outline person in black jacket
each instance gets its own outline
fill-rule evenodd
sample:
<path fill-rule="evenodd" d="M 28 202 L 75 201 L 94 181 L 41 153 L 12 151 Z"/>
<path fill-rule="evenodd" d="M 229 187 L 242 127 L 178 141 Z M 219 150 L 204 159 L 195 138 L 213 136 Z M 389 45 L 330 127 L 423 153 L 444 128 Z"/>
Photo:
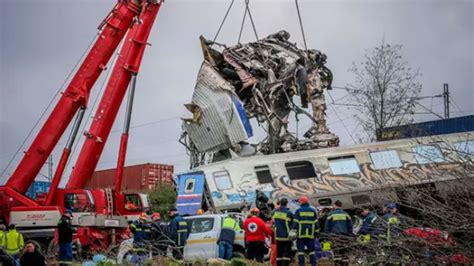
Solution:
<path fill-rule="evenodd" d="M 20 259 L 20 265 L 23 266 L 45 266 L 45 258 L 37 249 L 37 248 L 33 242 L 28 242 L 25 246 L 25 250 L 23 254 Z"/>
<path fill-rule="evenodd" d="M 72 245 L 73 233 L 73 229 L 71 221 L 72 219 L 72 210 L 66 210 L 63 214 L 61 218 L 58 223 L 58 235 L 59 253 L 60 261 L 67 264 L 71 262 L 73 258 Z"/>
<path fill-rule="evenodd" d="M 153 243 L 157 250 L 158 255 L 166 255 L 167 248 L 168 246 L 173 244 L 173 243 L 168 235 L 168 226 L 161 219 L 160 213 L 157 212 L 152 214 L 151 233 L 151 238 Z"/>

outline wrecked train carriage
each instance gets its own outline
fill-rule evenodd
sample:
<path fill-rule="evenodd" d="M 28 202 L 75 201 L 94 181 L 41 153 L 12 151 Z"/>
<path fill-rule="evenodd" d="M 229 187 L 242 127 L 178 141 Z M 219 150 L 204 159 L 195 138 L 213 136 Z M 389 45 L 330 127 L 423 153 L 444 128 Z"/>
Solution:
<path fill-rule="evenodd" d="M 334 146 L 338 146 L 338 138 L 327 129 L 325 117 L 324 89 L 330 89 L 333 74 L 326 66 L 326 55 L 316 50 L 304 51 L 288 41 L 290 36 L 286 31 L 280 31 L 257 42 L 225 47 L 220 52 L 215 48 L 216 44 L 201 38 L 205 62 L 200 69 L 192 101 L 187 107 L 193 114 L 193 118 L 185 119 L 184 130 L 186 137 L 186 146 L 196 154 L 223 152 L 229 155 L 231 151 L 239 154 L 243 148 L 242 144 L 252 135 L 249 119 L 256 118 L 259 124 L 264 124 L 269 136 L 257 146 L 257 153 L 266 154 Z M 300 140 L 288 131 L 289 115 L 293 111 L 298 114 L 306 114 L 315 124 L 307 133 L 304 140 Z M 294 95 L 300 95 L 302 104 L 301 108 L 292 102 Z M 313 115 L 302 109 L 308 107 L 308 102 L 312 105 Z M 236 119 L 239 125 L 229 125 Z"/>
<path fill-rule="evenodd" d="M 340 199 L 346 209 L 354 209 L 368 204 L 377 205 L 385 204 L 390 200 L 397 201 L 398 191 L 403 191 L 407 186 L 430 187 L 436 188 L 437 193 L 450 193 L 456 184 L 461 185 L 467 183 L 459 181 L 460 177 L 471 183 L 474 177 L 474 131 L 437 136 L 434 144 L 432 136 L 415 139 L 406 139 L 355 145 L 347 147 L 338 147 L 269 155 L 258 155 L 233 159 L 202 166 L 177 176 L 178 189 L 177 206 L 181 214 L 195 214 L 198 208 L 211 209 L 217 212 L 234 211 L 255 202 L 257 189 L 273 200 L 283 197 L 296 199 L 303 195 L 308 196 L 313 204 L 327 206 Z"/>

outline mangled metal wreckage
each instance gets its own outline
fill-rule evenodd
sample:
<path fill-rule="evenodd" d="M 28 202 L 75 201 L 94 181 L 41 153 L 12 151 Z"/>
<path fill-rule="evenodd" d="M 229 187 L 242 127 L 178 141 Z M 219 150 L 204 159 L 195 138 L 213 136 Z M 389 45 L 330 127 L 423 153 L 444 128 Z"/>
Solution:
<path fill-rule="evenodd" d="M 192 114 L 192 118 L 183 119 L 183 134 L 180 141 L 190 150 L 192 167 L 237 156 L 257 154 L 267 154 L 338 146 L 339 138 L 329 131 L 326 123 L 324 90 L 331 89 L 332 73 L 326 66 L 326 55 L 317 50 L 302 50 L 289 41 L 290 35 L 287 31 L 280 31 L 259 41 L 227 47 L 201 38 L 204 60 L 199 71 L 191 103 L 184 105 Z M 289 119 L 291 112 L 307 116 L 314 124 L 300 139 L 288 130 Z M 248 145 L 248 140 L 253 134 L 250 121 L 253 117 L 268 132 L 267 137 L 256 144 Z M 301 106 L 296 105 L 293 101 L 294 96 L 300 96 Z M 311 105 L 312 113 L 305 111 Z"/>

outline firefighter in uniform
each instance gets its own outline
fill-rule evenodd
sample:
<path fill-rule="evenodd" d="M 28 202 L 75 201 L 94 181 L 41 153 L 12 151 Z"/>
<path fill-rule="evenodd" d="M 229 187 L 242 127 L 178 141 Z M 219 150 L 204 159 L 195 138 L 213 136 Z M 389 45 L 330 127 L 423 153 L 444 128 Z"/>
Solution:
<path fill-rule="evenodd" d="M 315 235 L 316 231 L 317 215 L 316 210 L 309 205 L 309 199 L 305 196 L 301 196 L 299 200 L 300 206 L 295 212 L 294 216 L 293 229 L 296 230 L 297 236 L 297 251 L 299 264 L 300 266 L 305 265 L 305 249 L 309 256 L 311 266 L 316 266 L 315 245 Z"/>
<path fill-rule="evenodd" d="M 280 208 L 276 209 L 273 215 L 273 221 L 275 229 L 275 235 L 277 255 L 276 261 L 277 265 L 290 265 L 291 257 L 291 251 L 292 243 L 289 237 L 290 233 L 290 229 L 293 222 L 293 215 L 291 211 L 287 208 L 288 202 L 287 198 L 283 198 L 279 200 Z"/>
<path fill-rule="evenodd" d="M 130 229 L 133 234 L 133 244 L 139 247 L 142 246 L 146 244 L 146 242 L 150 240 L 151 232 L 151 227 L 147 222 L 148 217 L 146 213 L 141 213 L 138 220 L 134 221 L 130 226 Z"/>
<path fill-rule="evenodd" d="M 169 217 L 173 220 L 170 221 L 169 228 L 170 235 L 172 240 L 174 240 L 175 247 L 173 250 L 173 257 L 179 260 L 183 259 L 184 249 L 190 231 L 187 223 L 184 218 L 180 216 L 176 208 L 172 208 L 169 213 Z"/>
<path fill-rule="evenodd" d="M 364 244 L 370 241 L 373 237 L 378 235 L 377 224 L 378 224 L 380 219 L 379 218 L 374 212 L 372 207 L 370 206 L 363 206 L 361 215 L 364 217 L 362 225 L 359 231 L 358 230 L 359 237 L 358 235 L 357 241 L 362 244 Z"/>

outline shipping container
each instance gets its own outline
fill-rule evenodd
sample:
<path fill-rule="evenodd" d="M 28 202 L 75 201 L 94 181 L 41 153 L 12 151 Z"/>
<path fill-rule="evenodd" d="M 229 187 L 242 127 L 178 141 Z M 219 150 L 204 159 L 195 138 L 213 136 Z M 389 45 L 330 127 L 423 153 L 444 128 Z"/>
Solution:
<path fill-rule="evenodd" d="M 437 135 L 474 131 L 474 115 L 470 115 L 468 116 L 458 117 L 439 120 L 404 125 L 382 129 L 377 141 L 381 141 L 397 139 L 413 138 L 418 137 Z"/>
<path fill-rule="evenodd" d="M 173 173 L 174 169 L 172 165 L 159 164 L 153 163 L 146 163 L 148 164 L 133 165 L 124 167 L 122 183 L 122 192 L 144 192 L 152 190 L 161 184 L 174 184 L 173 177 Z M 113 188 L 114 184 L 116 169 L 108 169 L 96 171 L 86 185 L 86 188 Z"/>
<path fill-rule="evenodd" d="M 51 182 L 47 181 L 34 181 L 26 193 L 27 196 L 33 199 L 36 199 L 38 194 L 48 193 L 46 192 L 48 192 L 51 185 Z"/>

